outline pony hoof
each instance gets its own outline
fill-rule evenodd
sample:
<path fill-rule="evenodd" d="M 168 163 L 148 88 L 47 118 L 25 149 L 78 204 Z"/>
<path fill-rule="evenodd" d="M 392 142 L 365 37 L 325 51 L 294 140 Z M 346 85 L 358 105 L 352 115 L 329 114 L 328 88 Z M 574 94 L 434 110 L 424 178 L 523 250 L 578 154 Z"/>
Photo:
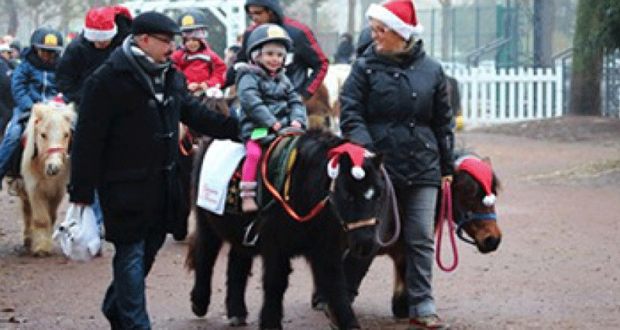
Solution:
<path fill-rule="evenodd" d="M 32 246 L 32 239 L 30 238 L 25 238 L 23 241 L 23 248 L 27 250 L 30 250 Z"/>
<path fill-rule="evenodd" d="M 247 325 L 246 317 L 242 316 L 234 316 L 229 319 L 229 325 L 232 326 L 243 326 Z"/>
<path fill-rule="evenodd" d="M 409 313 L 408 304 L 406 296 L 394 296 L 392 299 L 392 312 L 394 317 L 398 319 L 402 319 L 407 318 L 409 317 Z"/>
<path fill-rule="evenodd" d="M 31 254 L 31 252 L 30 247 L 24 246 L 26 245 L 20 245 L 22 246 L 18 246 L 14 247 L 14 252 L 19 256 L 30 256 Z"/>
<path fill-rule="evenodd" d="M 192 302 L 192 312 L 198 317 L 203 317 L 206 315 L 208 307 L 206 306 L 207 305 L 203 306 L 196 304 L 198 303 Z"/>
<path fill-rule="evenodd" d="M 315 293 L 312 296 L 311 303 L 312 309 L 319 311 L 325 311 L 327 307 L 327 303 L 325 299 L 322 295 Z"/>
<path fill-rule="evenodd" d="M 320 301 L 313 304 L 312 303 L 312 307 L 314 310 L 321 311 L 326 311 L 328 307 L 327 303 L 322 301 Z"/>
<path fill-rule="evenodd" d="M 33 256 L 38 258 L 42 258 L 51 256 L 51 252 L 50 251 L 41 250 L 33 252 Z"/>

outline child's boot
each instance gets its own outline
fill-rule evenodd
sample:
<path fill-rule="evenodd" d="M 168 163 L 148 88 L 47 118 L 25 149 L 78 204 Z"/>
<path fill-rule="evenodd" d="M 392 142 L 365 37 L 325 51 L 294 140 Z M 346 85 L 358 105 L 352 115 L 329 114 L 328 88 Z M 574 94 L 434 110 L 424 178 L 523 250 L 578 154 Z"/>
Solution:
<path fill-rule="evenodd" d="M 240 182 L 240 194 L 242 202 L 241 207 L 242 211 L 245 213 L 255 212 L 258 211 L 258 206 L 255 200 L 256 192 L 256 182 L 251 182 L 244 181 Z"/>

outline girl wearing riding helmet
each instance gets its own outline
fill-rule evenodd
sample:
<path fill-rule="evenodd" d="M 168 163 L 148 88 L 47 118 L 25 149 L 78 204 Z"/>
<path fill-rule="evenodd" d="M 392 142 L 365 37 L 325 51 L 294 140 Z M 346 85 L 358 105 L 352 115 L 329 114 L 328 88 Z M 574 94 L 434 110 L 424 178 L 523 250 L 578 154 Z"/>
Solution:
<path fill-rule="evenodd" d="M 172 59 L 177 69 L 185 75 L 190 92 L 194 93 L 213 88 L 219 89 L 223 85 L 225 80 L 224 76 L 226 72 L 227 68 L 224 62 L 215 52 L 211 50 L 206 40 L 207 34 L 206 23 L 206 18 L 202 12 L 193 9 L 179 15 L 178 23 L 182 31 L 183 43 L 183 47 L 172 54 Z"/>
<path fill-rule="evenodd" d="M 283 72 L 284 61 L 287 53 L 291 48 L 292 42 L 285 30 L 280 26 L 273 24 L 265 24 L 255 28 L 248 37 L 247 44 L 247 56 L 249 64 L 238 68 L 236 84 L 241 107 L 240 120 L 242 139 L 246 145 L 246 159 L 242 169 L 242 180 L 240 184 L 242 201 L 242 212 L 249 212 L 257 211 L 258 207 L 254 199 L 256 184 L 256 170 L 261 154 L 261 147 L 257 141 L 266 136 L 270 131 L 275 132 L 285 127 L 306 128 L 306 109 L 289 78 Z"/>

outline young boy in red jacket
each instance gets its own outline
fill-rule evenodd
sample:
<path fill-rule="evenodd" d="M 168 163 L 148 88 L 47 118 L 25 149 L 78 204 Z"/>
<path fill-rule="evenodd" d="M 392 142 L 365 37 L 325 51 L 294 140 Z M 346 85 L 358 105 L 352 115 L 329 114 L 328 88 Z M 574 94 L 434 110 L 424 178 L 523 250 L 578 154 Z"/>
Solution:
<path fill-rule="evenodd" d="M 192 93 L 199 93 L 202 91 L 218 89 L 224 85 L 225 75 L 227 68 L 224 61 L 213 51 L 210 48 L 206 40 L 207 35 L 206 22 L 206 18 L 203 13 L 197 10 L 188 10 L 179 17 L 178 23 L 181 28 L 184 46 L 173 53 L 172 58 L 176 68 L 184 74 L 187 80 L 188 88 Z"/>

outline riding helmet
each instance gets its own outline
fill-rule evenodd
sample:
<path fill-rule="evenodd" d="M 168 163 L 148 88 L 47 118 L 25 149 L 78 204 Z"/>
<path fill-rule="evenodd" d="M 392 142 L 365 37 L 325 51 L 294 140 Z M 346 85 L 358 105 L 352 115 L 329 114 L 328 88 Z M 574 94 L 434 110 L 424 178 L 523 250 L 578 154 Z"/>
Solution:
<path fill-rule="evenodd" d="M 31 36 L 30 42 L 32 46 L 38 49 L 42 49 L 55 51 L 60 52 L 63 47 L 63 38 L 61 34 L 57 31 L 49 26 L 44 26 L 36 29 Z"/>
<path fill-rule="evenodd" d="M 247 44 L 246 55 L 250 58 L 253 51 L 257 49 L 266 43 L 271 42 L 277 42 L 281 44 L 285 47 L 287 52 L 291 51 L 292 45 L 292 41 L 287 32 L 280 26 L 275 24 L 267 23 L 268 24 L 263 24 L 257 27 L 252 31 L 248 37 Z"/>
<path fill-rule="evenodd" d="M 207 20 L 205 15 L 200 11 L 196 9 L 190 9 L 180 14 L 178 20 L 178 24 L 182 32 L 185 32 L 198 29 L 207 29 Z"/>

